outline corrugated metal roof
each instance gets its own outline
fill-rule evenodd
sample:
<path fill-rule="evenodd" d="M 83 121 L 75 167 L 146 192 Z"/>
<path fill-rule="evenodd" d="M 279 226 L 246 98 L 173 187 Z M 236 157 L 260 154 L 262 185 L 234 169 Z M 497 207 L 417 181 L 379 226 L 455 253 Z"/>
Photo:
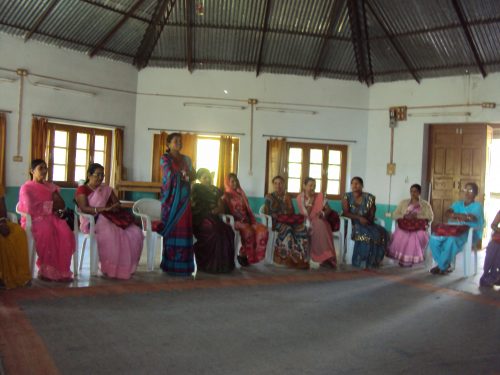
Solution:
<path fill-rule="evenodd" d="M 347 0 L 188 0 L 190 14 L 186 13 L 186 0 L 177 0 L 168 20 L 151 54 L 148 65 L 160 67 L 255 71 L 283 74 L 305 75 L 352 80 L 359 78 L 369 81 L 369 64 L 371 64 L 375 82 L 405 79 L 413 79 L 410 69 L 420 78 L 443 76 L 480 71 L 472 51 L 476 48 L 486 73 L 500 71 L 500 0 L 458 0 L 459 6 L 472 36 L 473 46 L 469 43 L 452 0 L 349 0 L 349 6 L 356 10 L 349 13 Z M 100 56 L 133 64 L 159 0 L 143 0 L 132 15 L 120 27 L 116 27 L 139 0 L 61 0 L 48 12 L 53 0 L 1 0 L 0 5 L 0 31 L 24 38 L 33 30 L 32 39 L 85 53 L 93 51 Z M 361 61 L 357 61 L 355 50 L 360 50 Z M 352 25 L 359 29 L 360 41 L 357 31 L 352 35 Z M 112 31 L 112 35 L 103 43 L 103 38 Z M 269 5 L 268 17 L 266 21 L 266 10 Z"/>

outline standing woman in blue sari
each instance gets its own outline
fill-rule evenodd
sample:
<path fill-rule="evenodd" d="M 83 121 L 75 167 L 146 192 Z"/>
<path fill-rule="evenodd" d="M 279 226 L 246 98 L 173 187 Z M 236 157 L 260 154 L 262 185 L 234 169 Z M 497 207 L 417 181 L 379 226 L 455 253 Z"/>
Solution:
<path fill-rule="evenodd" d="M 449 223 L 458 224 L 464 224 L 470 227 L 474 228 L 473 237 L 473 245 L 477 244 L 482 237 L 484 222 L 484 216 L 482 204 L 474 201 L 478 193 L 478 185 L 472 182 L 466 184 L 464 190 L 464 200 L 460 200 L 453 203 L 446 213 Z M 443 275 L 451 272 L 450 267 L 451 263 L 467 241 L 468 231 L 461 234 L 444 236 L 432 234 L 429 243 L 433 258 L 438 265 L 429 271 L 433 274 Z"/>
<path fill-rule="evenodd" d="M 192 220 L 190 198 L 190 181 L 194 179 L 194 173 L 190 158 L 180 153 L 182 146 L 182 137 L 180 133 L 172 133 L 167 136 L 167 152 L 162 156 L 161 163 L 163 175 L 161 192 L 162 214 L 163 227 L 160 232 L 163 237 L 163 251 L 161 268 L 170 275 L 190 276 L 194 270 Z"/>
<path fill-rule="evenodd" d="M 361 177 L 353 177 L 351 180 L 351 192 L 345 194 L 342 201 L 343 211 L 342 215 L 351 219 L 352 223 L 352 238 L 355 242 L 352 261 L 352 266 L 359 267 L 365 262 L 365 268 L 375 268 L 379 267 L 384 257 L 386 251 L 387 239 L 387 232 L 383 227 L 374 223 L 376 209 L 375 200 L 375 196 L 369 193 L 363 192 L 363 181 Z"/>

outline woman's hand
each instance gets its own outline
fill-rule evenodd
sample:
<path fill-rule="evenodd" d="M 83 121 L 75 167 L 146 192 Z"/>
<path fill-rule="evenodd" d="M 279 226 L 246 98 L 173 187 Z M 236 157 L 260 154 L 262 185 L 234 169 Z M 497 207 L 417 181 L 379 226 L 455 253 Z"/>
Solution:
<path fill-rule="evenodd" d="M 359 216 L 359 221 L 361 225 L 369 225 L 370 223 L 370 221 L 366 218 L 362 216 L 360 218 Z"/>
<path fill-rule="evenodd" d="M 104 211 L 118 212 L 118 211 L 120 207 L 120 203 L 118 202 L 115 203 L 109 206 L 105 207 Z"/>

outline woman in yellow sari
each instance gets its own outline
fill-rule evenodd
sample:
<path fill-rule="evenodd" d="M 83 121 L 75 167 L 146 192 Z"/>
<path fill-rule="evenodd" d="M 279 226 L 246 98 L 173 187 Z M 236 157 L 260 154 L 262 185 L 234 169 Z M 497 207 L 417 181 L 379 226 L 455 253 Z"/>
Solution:
<path fill-rule="evenodd" d="M 17 224 L 8 221 L 6 214 L 6 209 L 3 190 L 0 187 L 0 285 L 8 289 L 29 285 L 31 278 L 29 267 L 28 247 L 26 235 L 23 229 Z"/>

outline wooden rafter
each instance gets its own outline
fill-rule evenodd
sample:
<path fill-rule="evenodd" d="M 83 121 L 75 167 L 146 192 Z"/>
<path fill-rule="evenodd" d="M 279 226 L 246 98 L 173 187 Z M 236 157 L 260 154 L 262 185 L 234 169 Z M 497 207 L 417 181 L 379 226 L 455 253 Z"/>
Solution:
<path fill-rule="evenodd" d="M 59 1 L 60 0 L 52 0 L 51 2 L 38 18 L 34 24 L 25 35 L 24 38 L 25 41 L 28 41 L 31 37 L 37 30 L 39 27 L 49 15 L 52 11 Z"/>
<path fill-rule="evenodd" d="M 144 2 L 146 0 L 137 0 L 135 3 L 113 28 L 103 37 L 89 53 L 89 56 L 92 57 L 108 42 L 111 38 L 125 23 L 135 12 Z"/>
<path fill-rule="evenodd" d="M 374 9 L 371 3 L 367 0 L 365 0 L 365 3 L 368 8 L 381 28 L 395 50 L 405 65 L 407 69 L 411 74 L 414 79 L 420 84 L 420 79 L 417 74 L 415 69 L 412 66 L 412 65 L 398 44 L 394 39 L 393 35 L 389 31 L 387 27 L 380 17 Z"/>
<path fill-rule="evenodd" d="M 363 0 L 363 21 L 364 35 L 364 39 L 366 44 L 367 66 L 367 74 L 366 81 L 368 85 L 373 84 L 374 84 L 374 77 L 371 58 L 370 42 L 368 26 L 366 12 L 366 0 Z"/>
<path fill-rule="evenodd" d="M 185 0 L 185 7 L 186 29 L 186 61 L 189 73 L 192 73 L 193 69 L 193 47 L 192 24 L 193 0 Z"/>
<path fill-rule="evenodd" d="M 261 37 L 258 56 L 257 60 L 256 69 L 256 76 L 259 76 L 262 66 L 263 49 L 265 40 L 265 37 L 268 30 L 270 12 L 271 4 L 271 0 L 266 0 L 266 5 L 264 18 L 263 23 L 262 35 Z"/>
<path fill-rule="evenodd" d="M 360 82 L 366 82 L 366 72 L 362 42 L 362 37 L 359 16 L 357 4 L 357 0 L 347 0 L 347 4 L 349 13 L 349 19 L 351 31 L 351 37 L 357 66 L 358 78 Z"/>
<path fill-rule="evenodd" d="M 464 14 L 461 5 L 458 0 L 452 0 L 452 3 L 466 37 L 468 44 L 470 48 L 473 53 L 476 64 L 480 71 L 484 79 L 487 74 L 484 68 L 484 66 L 480 58 L 479 53 L 475 44 L 467 22 L 466 22 Z"/>
<path fill-rule="evenodd" d="M 321 72 L 321 67 L 325 58 L 326 54 L 327 47 L 330 39 L 333 33 L 333 28 L 337 23 L 344 5 L 346 1 L 342 0 L 332 0 L 331 10 L 329 15 L 325 32 L 321 45 L 319 54 L 314 67 L 313 74 L 315 80 Z"/>
<path fill-rule="evenodd" d="M 169 18 L 177 0 L 158 0 L 156 8 L 151 21 L 147 28 L 134 59 L 134 65 L 139 69 L 146 67 L 163 30 L 163 29 Z"/>

